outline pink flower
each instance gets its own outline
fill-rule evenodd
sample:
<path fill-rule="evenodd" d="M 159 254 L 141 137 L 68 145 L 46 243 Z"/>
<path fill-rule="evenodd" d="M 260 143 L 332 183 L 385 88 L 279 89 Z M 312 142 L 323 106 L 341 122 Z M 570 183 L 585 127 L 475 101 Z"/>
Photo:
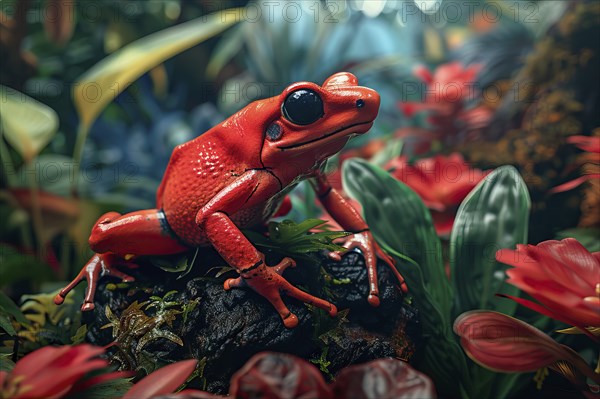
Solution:
<path fill-rule="evenodd" d="M 600 327 L 600 252 L 591 253 L 576 240 L 572 238 L 568 238 L 561 241 L 552 240 L 543 242 L 537 245 L 518 245 L 516 250 L 503 249 L 497 252 L 496 257 L 498 261 L 515 267 L 506 272 L 509 277 L 508 282 L 526 292 L 539 303 L 520 298 L 509 297 L 517 302 L 538 312 L 582 329 L 589 326 Z"/>
<path fill-rule="evenodd" d="M 0 372 L 0 397 L 15 399 L 30 399 L 41 398 L 52 399 L 65 397 L 71 392 L 76 383 L 80 382 L 86 374 L 92 371 L 102 369 L 108 366 L 108 361 L 96 357 L 105 352 L 103 348 L 85 344 L 83 345 L 54 347 L 48 346 L 30 353 L 18 361 L 10 374 L 4 371 Z M 120 378 L 128 373 L 109 373 L 110 378 Z M 107 380 L 103 379 L 96 379 L 96 383 Z"/>
<path fill-rule="evenodd" d="M 448 235 L 451 231 L 458 206 L 468 194 L 489 172 L 471 168 L 459 153 L 454 153 L 448 156 L 438 155 L 432 158 L 421 159 L 410 165 L 405 157 L 399 157 L 391 161 L 386 167 L 394 177 L 407 185 L 417 193 L 430 210 L 435 227 L 439 235 Z"/>
<path fill-rule="evenodd" d="M 576 352 L 565 346 L 557 343 L 547 335 L 534 327 L 519 320 L 497 312 L 476 310 L 464 313 L 455 320 L 454 327 L 455 333 L 460 336 L 460 342 L 467 355 L 475 362 L 494 371 L 507 372 L 521 372 L 534 371 L 540 368 L 552 365 L 559 361 L 567 361 L 572 364 L 583 373 L 596 380 L 600 380 L 600 376 L 595 374 Z"/>

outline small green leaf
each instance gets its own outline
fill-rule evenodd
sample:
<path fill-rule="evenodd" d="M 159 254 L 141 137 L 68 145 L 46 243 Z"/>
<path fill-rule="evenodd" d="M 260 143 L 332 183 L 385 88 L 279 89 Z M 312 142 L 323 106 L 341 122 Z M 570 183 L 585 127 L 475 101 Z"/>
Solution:
<path fill-rule="evenodd" d="M 0 328 L 5 331 L 11 336 L 15 336 L 16 335 L 16 331 L 15 331 L 10 318 L 5 314 L 0 314 Z"/>
<path fill-rule="evenodd" d="M 23 158 L 27 163 L 31 162 L 48 143 L 54 135 L 58 129 L 58 116 L 54 110 L 28 96 L 13 89 L 0 85 L 0 101 L 2 105 L 0 108 L 0 121 L 1 131 L 8 142 Z"/>
<path fill-rule="evenodd" d="M 75 399 L 79 398 L 94 399 L 106 399 L 121 398 L 133 385 L 131 381 L 133 378 L 119 378 L 100 383 L 92 386 L 87 390 L 78 392 L 73 396 L 66 397 L 69 399 Z"/>
<path fill-rule="evenodd" d="M 85 340 L 87 332 L 87 325 L 83 324 L 85 325 L 80 325 L 75 334 L 71 339 L 73 345 L 82 344 Z"/>
<path fill-rule="evenodd" d="M 28 324 L 28 321 L 23 314 L 19 308 L 4 292 L 0 291 L 0 313 L 7 314 L 13 317 L 18 323 L 23 324 Z"/>
<path fill-rule="evenodd" d="M 186 272 L 191 266 L 188 258 L 188 254 L 186 253 L 184 254 L 180 254 L 161 256 L 156 256 L 148 257 L 151 264 L 165 271 L 173 273 L 179 273 Z"/>
<path fill-rule="evenodd" d="M 344 247 L 333 243 L 334 240 L 351 234 L 347 232 L 327 231 L 323 231 L 312 233 L 309 231 L 325 224 L 325 221 L 318 219 L 308 219 L 300 223 L 297 223 L 290 220 L 285 220 L 281 222 L 269 222 L 269 236 L 267 237 L 261 234 L 251 231 L 244 232 L 251 242 L 258 246 L 271 249 L 289 256 L 300 256 L 324 250 L 333 251 L 345 251 Z"/>
<path fill-rule="evenodd" d="M 503 166 L 492 172 L 472 190 L 459 207 L 450 238 L 450 251 L 451 277 L 455 287 L 455 315 L 474 309 L 490 309 L 499 311 L 508 315 L 513 315 L 517 306 L 516 302 L 504 300 L 495 296 L 496 292 L 518 296 L 519 289 L 504 282 L 506 266 L 496 261 L 495 252 L 503 248 L 514 249 L 517 243 L 526 243 L 529 222 L 530 200 L 527 187 L 516 169 L 511 166 Z"/>

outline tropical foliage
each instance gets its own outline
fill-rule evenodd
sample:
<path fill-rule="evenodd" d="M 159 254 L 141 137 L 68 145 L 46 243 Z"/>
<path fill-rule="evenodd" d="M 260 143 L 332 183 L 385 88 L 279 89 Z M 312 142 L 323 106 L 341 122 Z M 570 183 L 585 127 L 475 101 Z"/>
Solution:
<path fill-rule="evenodd" d="M 591 398 L 600 387 L 600 159 L 600 119 L 598 115 L 600 52 L 597 41 L 600 27 L 600 3 L 577 0 L 572 2 L 479 0 L 474 2 L 308 1 L 288 3 L 257 1 L 96 1 L 91 3 L 57 0 L 1 1 L 0 6 L 0 152 L 1 160 L 0 205 L 0 398 L 153 398 L 219 398 L 205 389 L 207 360 L 182 358 L 171 365 L 153 351 L 157 341 L 178 348 L 194 346 L 179 334 L 196 313 L 199 300 L 180 301 L 176 290 L 135 297 L 148 288 L 136 283 L 108 282 L 106 292 L 124 292 L 133 299 L 124 307 L 108 300 L 99 320 L 84 319 L 79 308 L 84 290 L 76 289 L 59 308 L 51 300 L 89 257 L 88 238 L 92 224 L 104 212 L 154 208 L 157 188 L 173 148 L 209 129 L 253 100 L 274 95 L 296 80 L 320 83 L 333 72 L 348 71 L 381 94 L 381 110 L 370 133 L 357 138 L 323 166 L 333 187 L 363 215 L 379 245 L 394 259 L 410 290 L 403 300 L 419 309 L 422 342 L 409 362 L 384 358 L 346 368 L 334 376 L 328 371 L 327 347 L 346 320 L 347 310 L 332 320 L 309 307 L 322 358 L 307 360 L 262 348 L 232 378 L 226 391 L 235 398 L 366 397 L 541 397 L 557 388 Z M 338 241 L 349 234 L 324 213 L 308 183 L 301 183 L 289 194 L 275 220 L 243 233 L 273 259 L 287 256 L 309 262 L 329 287 L 349 282 L 333 279 L 322 263 L 324 252 L 343 250 Z M 147 258 L 147 265 L 181 278 L 213 255 L 194 248 L 188 254 Z M 230 267 L 208 269 L 201 278 L 222 281 Z M 108 347 L 97 346 L 92 338 L 104 333 L 110 339 Z"/>

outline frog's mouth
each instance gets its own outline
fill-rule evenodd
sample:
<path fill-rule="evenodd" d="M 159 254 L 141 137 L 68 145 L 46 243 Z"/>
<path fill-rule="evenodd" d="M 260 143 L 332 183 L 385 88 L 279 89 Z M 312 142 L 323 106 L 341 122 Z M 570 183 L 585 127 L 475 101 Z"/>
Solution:
<path fill-rule="evenodd" d="M 285 146 L 278 146 L 279 149 L 284 150 L 301 147 L 323 140 L 339 134 L 343 132 L 347 135 L 349 130 L 355 128 L 359 126 L 368 125 L 372 125 L 374 121 L 367 121 L 365 122 L 361 122 L 346 126 L 324 135 L 304 142 L 298 143 L 293 144 Z M 365 133 L 370 127 L 365 129 Z"/>

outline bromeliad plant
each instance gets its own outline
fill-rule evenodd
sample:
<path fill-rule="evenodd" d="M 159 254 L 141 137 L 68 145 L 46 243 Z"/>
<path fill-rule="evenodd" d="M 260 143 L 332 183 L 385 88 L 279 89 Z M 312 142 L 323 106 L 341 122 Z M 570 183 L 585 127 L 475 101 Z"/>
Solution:
<path fill-rule="evenodd" d="M 577 240 L 550 241 L 534 246 L 526 245 L 530 201 L 527 189 L 519 173 L 511 166 L 500 167 L 485 176 L 460 204 L 450 236 L 450 282 L 444 274 L 442 248 L 435 231 L 429 211 L 416 193 L 389 173 L 363 160 L 349 160 L 344 164 L 342 172 L 345 191 L 360 202 L 366 219 L 383 248 L 395 256 L 401 272 L 405 276 L 417 306 L 421 309 L 424 334 L 428 339 L 416 367 L 431 375 L 440 393 L 454 397 L 471 398 L 496 396 L 502 398 L 514 395 L 527 381 L 521 373 L 547 367 L 557 370 L 585 394 L 589 393 L 586 377 L 598 384 L 600 369 L 594 372 L 580 355 L 570 348 L 558 343 L 538 329 L 511 316 L 520 315 L 517 304 L 521 304 L 547 317 L 528 317 L 533 324 L 549 327 L 550 317 L 575 327 L 559 332 L 587 334 L 597 344 L 600 319 L 600 266 L 599 253 L 589 253 Z M 475 363 L 469 362 L 452 333 L 452 321 L 457 317 L 454 328 L 466 353 Z M 534 302 L 522 297 L 520 289 L 538 301 Z"/>
<path fill-rule="evenodd" d="M 512 315 L 516 312 L 516 303 L 496 297 L 495 293 L 519 296 L 517 288 L 506 283 L 503 277 L 507 267 L 494 259 L 494 252 L 501 248 L 513 248 L 517 243 L 526 243 L 530 201 L 527 189 L 518 172 L 511 166 L 500 167 L 489 174 L 475 187 L 459 207 L 450 238 L 450 282 L 445 274 L 442 247 L 433 225 L 429 211 L 415 192 L 383 170 L 363 160 L 350 160 L 344 163 L 342 172 L 345 191 L 360 202 L 366 219 L 383 248 L 394 255 L 401 273 L 405 276 L 415 303 L 422 311 L 423 334 L 428 338 L 416 366 L 433 378 L 439 393 L 453 397 L 473 398 L 494 396 L 504 398 L 517 391 L 525 380 L 518 374 L 505 375 L 491 372 L 468 360 L 452 331 L 452 320 L 463 312 L 476 309 L 489 309 Z"/>

